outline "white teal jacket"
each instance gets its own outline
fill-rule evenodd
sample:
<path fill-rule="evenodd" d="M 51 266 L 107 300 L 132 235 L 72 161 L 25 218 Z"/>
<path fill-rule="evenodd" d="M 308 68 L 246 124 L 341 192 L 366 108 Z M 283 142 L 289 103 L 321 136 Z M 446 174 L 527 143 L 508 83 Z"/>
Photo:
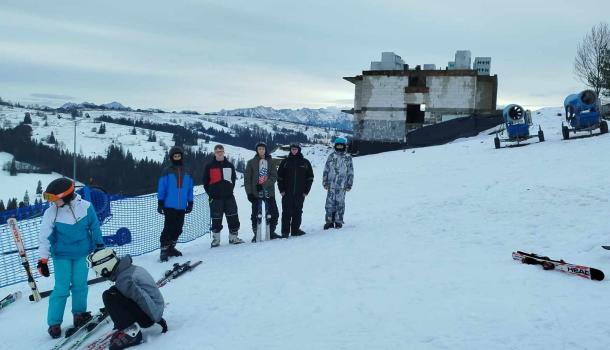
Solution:
<path fill-rule="evenodd" d="M 103 245 L 102 233 L 98 219 L 92 204 L 77 195 L 69 204 L 59 208 L 53 205 L 44 211 L 39 237 L 39 254 L 40 258 L 48 258 L 50 257 L 62 259 L 72 259 L 84 257 L 94 250 L 97 245 Z"/>

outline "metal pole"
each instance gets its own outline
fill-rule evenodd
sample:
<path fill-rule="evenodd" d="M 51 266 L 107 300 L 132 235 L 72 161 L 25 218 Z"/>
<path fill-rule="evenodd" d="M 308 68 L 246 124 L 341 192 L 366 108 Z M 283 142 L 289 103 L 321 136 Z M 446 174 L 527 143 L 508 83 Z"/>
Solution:
<path fill-rule="evenodd" d="M 73 158 L 73 181 L 76 182 L 76 131 L 77 121 L 75 117 L 74 119 L 74 139 Z"/>

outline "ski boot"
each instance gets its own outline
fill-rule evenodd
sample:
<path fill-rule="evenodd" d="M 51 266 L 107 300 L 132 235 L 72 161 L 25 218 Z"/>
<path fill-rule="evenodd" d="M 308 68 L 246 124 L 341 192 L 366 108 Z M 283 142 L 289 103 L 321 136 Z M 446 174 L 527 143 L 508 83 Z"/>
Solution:
<path fill-rule="evenodd" d="M 301 236 L 306 234 L 306 232 L 300 229 L 296 229 L 298 230 L 293 230 L 292 235 L 293 236 Z"/>
<path fill-rule="evenodd" d="M 329 230 L 327 229 L 332 228 L 334 227 L 334 223 L 332 222 L 326 222 L 323 228 L 325 230 Z"/>
<path fill-rule="evenodd" d="M 162 246 L 160 252 L 160 261 L 163 262 L 167 262 L 169 258 L 169 247 L 167 246 Z"/>
<path fill-rule="evenodd" d="M 272 240 L 281 238 L 283 237 L 274 232 L 271 232 L 270 235 L 270 239 Z"/>
<path fill-rule="evenodd" d="M 119 330 L 113 334 L 110 340 L 109 350 L 118 350 L 123 349 L 140 344 L 143 338 L 142 333 L 139 326 L 135 323 L 123 330 Z"/>
<path fill-rule="evenodd" d="M 89 322 L 92 318 L 91 312 L 85 312 L 81 313 L 75 314 L 73 316 L 73 327 L 70 328 L 66 330 L 65 335 L 66 337 L 70 337 L 73 334 L 79 329 Z"/>
<path fill-rule="evenodd" d="M 61 337 L 61 326 L 58 324 L 56 325 L 49 326 L 48 330 L 48 334 L 54 339 Z"/>
<path fill-rule="evenodd" d="M 334 228 L 338 229 L 342 228 L 343 224 L 341 223 L 335 223 L 335 224 Z"/>
<path fill-rule="evenodd" d="M 214 248 L 219 246 L 220 244 L 220 232 L 213 232 L 213 239 L 211 243 L 211 248 Z"/>
<path fill-rule="evenodd" d="M 232 244 L 239 244 L 244 243 L 244 241 L 238 237 L 237 233 L 231 233 L 229 236 L 229 243 Z"/>
<path fill-rule="evenodd" d="M 174 247 L 176 243 L 174 243 L 168 247 L 168 256 L 173 257 L 177 257 L 182 256 L 182 253 Z"/>

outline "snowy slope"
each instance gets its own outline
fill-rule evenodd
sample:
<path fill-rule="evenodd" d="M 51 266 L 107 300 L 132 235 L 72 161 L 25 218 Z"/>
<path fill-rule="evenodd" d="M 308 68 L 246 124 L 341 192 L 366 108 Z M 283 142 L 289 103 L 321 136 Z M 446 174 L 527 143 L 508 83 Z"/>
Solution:
<path fill-rule="evenodd" d="M 322 231 L 325 193 L 321 187 L 322 164 L 315 166 L 316 178 L 312 192 L 305 202 L 303 228 L 308 234 L 300 238 L 228 247 L 225 229 L 221 248 L 210 249 L 207 237 L 178 247 L 186 254 L 180 261 L 202 259 L 205 264 L 162 289 L 168 305 L 165 314 L 171 331 L 163 336 L 156 327 L 145 331 L 146 342 L 138 349 L 556 349 L 607 349 L 608 339 L 609 281 L 595 282 L 515 262 L 510 258 L 513 250 L 533 251 L 572 262 L 594 266 L 610 274 L 610 253 L 598 246 L 609 243 L 610 191 L 608 184 L 610 135 L 563 142 L 560 131 L 561 119 L 555 115 L 557 109 L 548 109 L 532 117 L 545 131 L 547 142 L 522 147 L 494 150 L 492 136 L 482 135 L 440 146 L 354 158 L 355 178 L 353 190 L 347 195 L 346 226 L 341 230 Z M 0 333 L 4 348 L 50 348 L 53 343 L 45 333 L 46 300 L 36 305 L 23 300 L 0 313 Z M 241 187 L 236 188 L 243 238 L 249 239 L 249 204 Z M 169 265 L 156 262 L 156 253 L 134 259 L 157 277 Z M 89 290 L 90 309 L 101 307 L 101 293 L 109 285 L 96 285 Z M 26 292 L 28 285 L 22 284 L 0 290 L 1 295 L 19 289 Z"/>
<path fill-rule="evenodd" d="M 217 115 L 228 116 L 240 116 L 250 118 L 256 118 L 287 121 L 322 127 L 329 127 L 338 128 L 344 130 L 352 130 L 353 115 L 342 112 L 339 108 L 331 107 L 317 109 L 303 108 L 294 110 L 292 109 L 276 109 L 269 107 L 259 106 L 252 108 L 245 108 L 230 110 L 221 110 Z"/>

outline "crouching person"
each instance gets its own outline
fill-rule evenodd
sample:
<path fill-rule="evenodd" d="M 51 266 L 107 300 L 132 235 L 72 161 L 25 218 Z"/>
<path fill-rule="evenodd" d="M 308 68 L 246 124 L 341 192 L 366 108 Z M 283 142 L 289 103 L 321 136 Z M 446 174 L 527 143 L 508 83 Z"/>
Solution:
<path fill-rule="evenodd" d="M 119 259 L 113 249 L 106 248 L 89 255 L 88 259 L 92 269 L 99 275 L 107 278 L 116 284 L 103 293 L 103 302 L 106 310 L 114 323 L 114 327 L 117 331 L 112 335 L 109 348 L 113 350 L 122 349 L 140 344 L 143 340 L 141 329 L 150 327 L 157 323 L 162 327 L 164 334 L 168 329 L 165 321 L 162 317 L 164 309 L 164 300 L 152 276 L 143 268 L 132 264 L 132 258 L 128 255 Z"/>

